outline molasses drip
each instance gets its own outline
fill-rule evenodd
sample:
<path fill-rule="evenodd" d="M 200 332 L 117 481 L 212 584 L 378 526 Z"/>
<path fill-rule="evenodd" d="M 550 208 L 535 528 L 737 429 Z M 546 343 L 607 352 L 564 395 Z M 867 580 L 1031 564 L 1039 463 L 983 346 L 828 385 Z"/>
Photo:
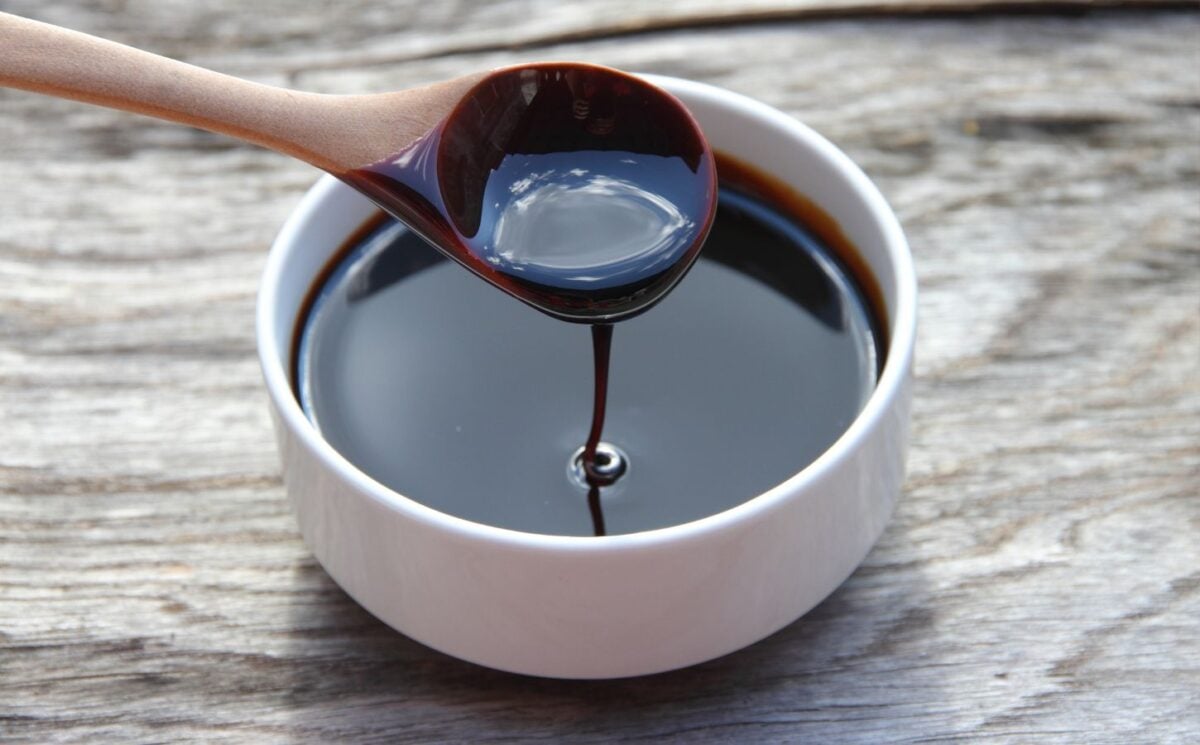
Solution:
<path fill-rule="evenodd" d="M 610 485 L 621 475 L 601 467 L 612 465 L 606 456 L 604 462 L 598 462 L 597 451 L 601 437 L 605 418 L 610 354 L 613 327 L 606 324 L 592 325 L 594 380 L 594 392 L 592 422 L 582 457 L 582 464 L 589 488 L 588 501 L 595 536 L 602 536 L 606 534 L 600 496 L 600 488 Z"/>

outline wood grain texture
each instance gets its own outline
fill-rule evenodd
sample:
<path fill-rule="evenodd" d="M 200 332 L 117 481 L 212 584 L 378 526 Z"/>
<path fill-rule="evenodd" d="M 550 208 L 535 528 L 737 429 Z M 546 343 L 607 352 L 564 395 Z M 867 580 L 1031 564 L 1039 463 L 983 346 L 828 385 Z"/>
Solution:
<path fill-rule="evenodd" d="M 213 135 L 22 93 L 0 91 L 0 689 L 0 739 L 21 742 L 171 741 L 552 742 L 1179 742 L 1200 741 L 1200 44 L 1200 17 L 1191 12 L 800 21 L 676 30 L 510 51 L 428 53 L 474 32 L 492 39 L 543 31 L 516 23 L 540 3 L 362 3 L 321 8 L 178 2 L 21 3 L 1 7 L 273 83 L 341 93 L 384 90 L 532 57 L 574 58 L 700 79 L 756 96 L 806 121 L 851 153 L 895 204 L 915 250 L 922 290 L 913 444 L 907 490 L 884 537 L 852 579 L 799 622 L 742 652 L 687 670 L 628 681 L 569 683 L 515 677 L 454 661 L 395 634 L 349 601 L 307 554 L 286 506 L 253 347 L 253 298 L 266 244 L 316 173 L 305 166 Z M 578 12 L 580 29 L 628 6 L 595 2 Z"/>

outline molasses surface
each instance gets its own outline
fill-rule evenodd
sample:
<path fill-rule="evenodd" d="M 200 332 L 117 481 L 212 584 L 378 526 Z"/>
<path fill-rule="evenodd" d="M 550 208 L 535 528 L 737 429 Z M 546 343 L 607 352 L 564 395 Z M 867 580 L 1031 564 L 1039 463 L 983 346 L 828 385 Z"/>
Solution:
<path fill-rule="evenodd" d="M 588 439 L 593 400 L 593 341 L 577 327 L 533 311 L 465 274 L 398 222 L 383 222 L 344 254 L 315 297 L 303 327 L 296 373 L 302 407 L 334 448 L 371 477 L 399 493 L 442 512 L 493 526 L 556 535 L 595 535 L 598 506 L 606 535 L 636 532 L 684 523 L 728 509 L 786 480 L 826 450 L 855 419 L 874 387 L 879 365 L 880 336 L 863 293 L 844 264 L 804 226 L 760 199 L 725 189 L 704 251 L 689 276 L 651 312 L 620 324 L 612 344 L 603 439 L 626 455 L 621 477 L 597 488 L 573 472 L 573 456 Z"/>

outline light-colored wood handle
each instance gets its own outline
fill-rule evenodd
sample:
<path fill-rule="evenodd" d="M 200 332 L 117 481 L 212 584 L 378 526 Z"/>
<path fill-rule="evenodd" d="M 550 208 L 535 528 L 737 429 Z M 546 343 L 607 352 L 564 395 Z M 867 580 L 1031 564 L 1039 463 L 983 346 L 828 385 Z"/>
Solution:
<path fill-rule="evenodd" d="M 335 96 L 301 92 L 255 83 L 190 65 L 100 38 L 0 12 L 0 85 L 131 111 L 232 136 L 293 156 L 335 174 L 379 160 L 421 136 L 442 118 L 480 76 L 469 76 L 422 88 L 384 94 L 356 96 Z"/>
<path fill-rule="evenodd" d="M 7 14 L 0 14 L 0 84 L 148 115 L 225 134 L 278 150 L 325 168 L 331 165 L 325 155 L 307 149 L 304 137 L 288 132 L 287 123 L 313 110 L 317 96 L 249 82 L 88 35 Z"/>

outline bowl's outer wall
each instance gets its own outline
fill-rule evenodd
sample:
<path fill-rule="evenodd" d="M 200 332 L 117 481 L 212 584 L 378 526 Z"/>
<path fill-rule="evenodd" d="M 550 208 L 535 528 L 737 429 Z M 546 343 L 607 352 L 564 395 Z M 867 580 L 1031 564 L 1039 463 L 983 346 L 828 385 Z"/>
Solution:
<path fill-rule="evenodd" d="M 640 534 L 599 539 L 534 536 L 475 525 L 440 514 L 393 494 L 353 468 L 320 439 L 300 411 L 287 380 L 293 326 L 308 286 L 331 253 L 374 209 L 364 199 L 328 176 L 313 188 L 279 236 L 268 262 L 259 301 L 259 342 L 288 494 L 307 545 L 336 582 L 373 614 L 414 639 L 455 656 L 495 668 L 549 677 L 598 678 L 646 674 L 690 665 L 739 649 L 791 623 L 834 590 L 859 564 L 884 528 L 902 484 L 908 434 L 915 297 L 911 260 L 893 215 L 863 175 L 833 146 L 783 114 L 721 89 L 665 78 L 653 79 L 686 101 L 715 147 L 783 179 L 827 210 L 859 248 L 883 289 L 891 347 L 879 388 L 851 429 L 816 463 L 764 495 L 727 512 L 696 523 Z"/>

